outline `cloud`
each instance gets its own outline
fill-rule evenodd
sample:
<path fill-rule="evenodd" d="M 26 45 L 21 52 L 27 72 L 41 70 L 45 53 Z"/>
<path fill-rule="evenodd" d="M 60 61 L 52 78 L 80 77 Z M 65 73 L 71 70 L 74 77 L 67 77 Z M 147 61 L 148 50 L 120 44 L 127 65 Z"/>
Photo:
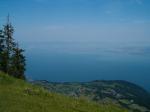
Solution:
<path fill-rule="evenodd" d="M 143 24 L 147 22 L 143 20 L 142 20 L 134 20 L 133 23 L 138 24 Z"/>
<path fill-rule="evenodd" d="M 109 15 L 113 13 L 112 12 L 111 10 L 106 10 L 105 13 Z"/>
<path fill-rule="evenodd" d="M 39 3 L 46 2 L 48 0 L 34 0 L 34 1 Z"/>
<path fill-rule="evenodd" d="M 132 4 L 142 5 L 144 1 L 145 0 L 130 0 L 128 1 Z"/>
<path fill-rule="evenodd" d="M 66 28 L 63 26 L 56 25 L 52 25 L 50 26 L 45 26 L 43 29 L 47 31 L 56 30 L 62 30 Z"/>
<path fill-rule="evenodd" d="M 144 4 L 143 3 L 143 0 L 135 0 L 136 3 L 140 5 Z"/>
<path fill-rule="evenodd" d="M 150 55 L 150 46 L 131 46 L 133 47 L 129 46 L 123 46 L 125 47 L 117 48 L 112 48 L 107 51 L 107 52 L 116 54 L 120 53 L 118 54 L 124 54 L 135 55 L 139 55 L 143 56 Z"/>

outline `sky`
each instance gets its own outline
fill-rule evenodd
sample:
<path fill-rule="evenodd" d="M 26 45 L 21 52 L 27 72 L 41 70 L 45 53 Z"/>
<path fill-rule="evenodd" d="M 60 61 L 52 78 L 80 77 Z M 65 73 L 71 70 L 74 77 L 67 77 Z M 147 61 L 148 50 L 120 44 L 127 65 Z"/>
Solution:
<path fill-rule="evenodd" d="M 149 33 L 150 23 L 150 13 L 149 15 L 150 7 L 150 0 L 0 0 L 0 24 L 4 24 L 6 20 L 6 16 L 10 13 L 10 18 L 16 30 L 15 34 L 17 39 L 23 41 L 47 41 L 104 41 L 138 41 L 142 42 L 146 41 L 150 41 L 149 37 L 150 31 Z"/>
<path fill-rule="evenodd" d="M 112 73 L 112 77 L 120 77 L 117 79 L 123 79 L 135 82 L 140 84 L 144 86 L 150 90 L 148 86 L 150 78 L 150 43 L 150 0 L 0 0 L 0 27 L 6 23 L 6 18 L 9 13 L 11 22 L 15 29 L 14 37 L 26 51 L 27 59 L 28 59 L 27 66 L 27 73 L 29 77 L 33 76 L 32 78 L 38 79 L 37 75 L 34 74 L 39 74 L 40 78 L 42 77 L 47 78 L 43 74 L 43 70 L 48 72 L 44 74 L 53 74 L 56 76 L 50 76 L 51 79 L 59 81 L 65 80 L 65 75 L 58 80 L 53 77 L 59 76 L 59 69 L 61 72 L 61 74 L 73 74 L 71 77 L 77 80 L 79 78 L 75 78 L 75 74 L 80 74 L 79 72 L 86 74 L 86 72 L 93 81 L 92 72 L 95 71 L 95 77 L 101 79 L 102 79 L 106 76 L 111 74 Z M 53 67 L 59 66 L 60 65 L 65 66 L 58 68 L 48 69 L 47 66 Z M 97 61 L 99 60 L 106 66 L 104 67 Z M 69 72 L 65 67 L 72 67 Z M 100 74 L 99 69 L 103 69 L 101 72 L 102 76 L 97 74 Z M 40 61 L 42 56 L 46 61 Z M 89 61 L 91 65 L 85 62 Z M 108 74 L 109 69 L 111 72 Z M 66 65 L 62 63 L 68 63 Z M 121 69 L 118 71 L 118 67 Z M 92 70 L 87 72 L 86 70 L 90 70 Z M 118 74 L 120 75 L 113 75 Z M 138 75 L 131 75 L 136 74 Z M 82 82 L 82 76 L 81 79 Z"/>

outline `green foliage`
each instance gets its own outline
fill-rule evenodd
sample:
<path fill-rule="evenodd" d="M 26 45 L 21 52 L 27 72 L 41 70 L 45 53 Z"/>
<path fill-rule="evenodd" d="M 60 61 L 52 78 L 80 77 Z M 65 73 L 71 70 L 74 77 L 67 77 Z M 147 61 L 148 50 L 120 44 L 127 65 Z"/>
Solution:
<path fill-rule="evenodd" d="M 61 95 L 60 94 L 50 93 L 42 88 L 40 87 L 31 85 L 22 80 L 18 79 L 14 79 L 14 78 L 2 73 L 0 73 L 0 112 L 128 112 L 127 110 L 119 107 L 113 104 L 107 104 L 109 105 L 102 104 L 98 104 L 94 102 L 89 101 L 84 98 L 79 99 L 75 98 L 73 98 Z"/>
<path fill-rule="evenodd" d="M 25 64 L 26 66 L 25 61 L 25 56 L 23 54 L 24 50 L 20 49 L 18 44 L 17 43 L 16 48 L 13 49 L 13 53 L 11 59 L 12 59 L 11 63 L 12 61 L 12 65 L 15 65 L 11 67 L 10 74 L 12 74 L 12 76 L 22 79 L 25 79 L 24 73 L 25 69 Z"/>
<path fill-rule="evenodd" d="M 4 38 L 3 32 L 4 31 L 0 30 L 0 70 L 6 71 L 5 70 L 6 66 L 5 68 L 5 55 L 6 57 L 5 53 L 5 49 Z"/>
<path fill-rule="evenodd" d="M 0 32 L 0 70 L 8 74 L 17 78 L 24 79 L 25 79 L 24 73 L 25 69 L 25 56 L 23 54 L 24 50 L 20 49 L 18 43 L 14 42 L 13 33 L 14 33 L 14 29 L 10 22 L 8 21 L 6 25 L 4 25 L 2 30 Z"/>

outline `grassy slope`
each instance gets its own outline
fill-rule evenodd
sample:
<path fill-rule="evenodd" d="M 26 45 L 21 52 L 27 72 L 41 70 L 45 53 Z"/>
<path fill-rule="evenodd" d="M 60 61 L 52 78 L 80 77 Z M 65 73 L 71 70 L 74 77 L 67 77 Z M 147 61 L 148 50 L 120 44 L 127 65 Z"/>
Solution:
<path fill-rule="evenodd" d="M 100 105 L 93 102 L 90 102 L 84 99 L 75 99 L 71 98 L 61 95 L 50 93 L 45 90 L 44 89 L 39 87 L 33 86 L 21 80 L 15 79 L 9 76 L 0 73 L 0 112 L 127 112 L 127 111 L 116 106 L 111 104 L 109 105 L 104 105 L 102 104 Z"/>

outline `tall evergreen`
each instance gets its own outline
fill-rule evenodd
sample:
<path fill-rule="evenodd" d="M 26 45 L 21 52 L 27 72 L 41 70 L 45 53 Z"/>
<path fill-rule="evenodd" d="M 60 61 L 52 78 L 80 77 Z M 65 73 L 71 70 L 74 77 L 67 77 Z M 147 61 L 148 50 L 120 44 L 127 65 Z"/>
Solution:
<path fill-rule="evenodd" d="M 24 50 L 19 48 L 19 44 L 17 43 L 15 48 L 13 49 L 13 53 L 11 59 L 12 65 L 14 66 L 11 67 L 11 71 L 12 73 L 11 74 L 15 77 L 22 79 L 25 79 L 24 73 L 25 69 L 25 64 L 26 66 L 25 60 L 25 56 L 23 54 Z"/>
<path fill-rule="evenodd" d="M 4 46 L 5 48 L 4 41 L 4 37 L 3 32 L 4 31 L 0 30 L 0 71 L 4 71 L 3 60 L 4 62 L 4 56 L 3 58 L 4 54 Z"/>
<path fill-rule="evenodd" d="M 12 65 L 11 64 L 11 59 L 10 59 L 12 55 L 13 51 L 14 46 L 15 48 L 15 43 L 13 37 L 14 30 L 13 27 L 9 21 L 9 17 L 8 15 L 6 26 L 5 24 L 3 30 L 5 42 L 5 47 L 6 49 L 4 53 L 5 57 L 5 64 L 6 68 L 5 69 L 7 70 L 3 71 L 7 73 L 10 74 L 10 69 Z"/>
<path fill-rule="evenodd" d="M 8 66 L 7 62 L 8 64 L 8 57 L 6 47 L 6 40 L 4 35 L 4 31 L 2 29 L 0 32 L 0 70 L 6 73 L 7 73 L 8 69 L 7 65 Z"/>
<path fill-rule="evenodd" d="M 2 71 L 8 74 L 17 78 L 25 79 L 24 73 L 25 71 L 25 56 L 23 54 L 24 50 L 20 49 L 18 43 L 15 43 L 14 40 L 13 36 L 14 30 L 14 29 L 10 22 L 9 21 L 9 16 L 8 16 L 6 25 L 4 25 L 2 30 L 0 30 L 0 71 Z"/>

